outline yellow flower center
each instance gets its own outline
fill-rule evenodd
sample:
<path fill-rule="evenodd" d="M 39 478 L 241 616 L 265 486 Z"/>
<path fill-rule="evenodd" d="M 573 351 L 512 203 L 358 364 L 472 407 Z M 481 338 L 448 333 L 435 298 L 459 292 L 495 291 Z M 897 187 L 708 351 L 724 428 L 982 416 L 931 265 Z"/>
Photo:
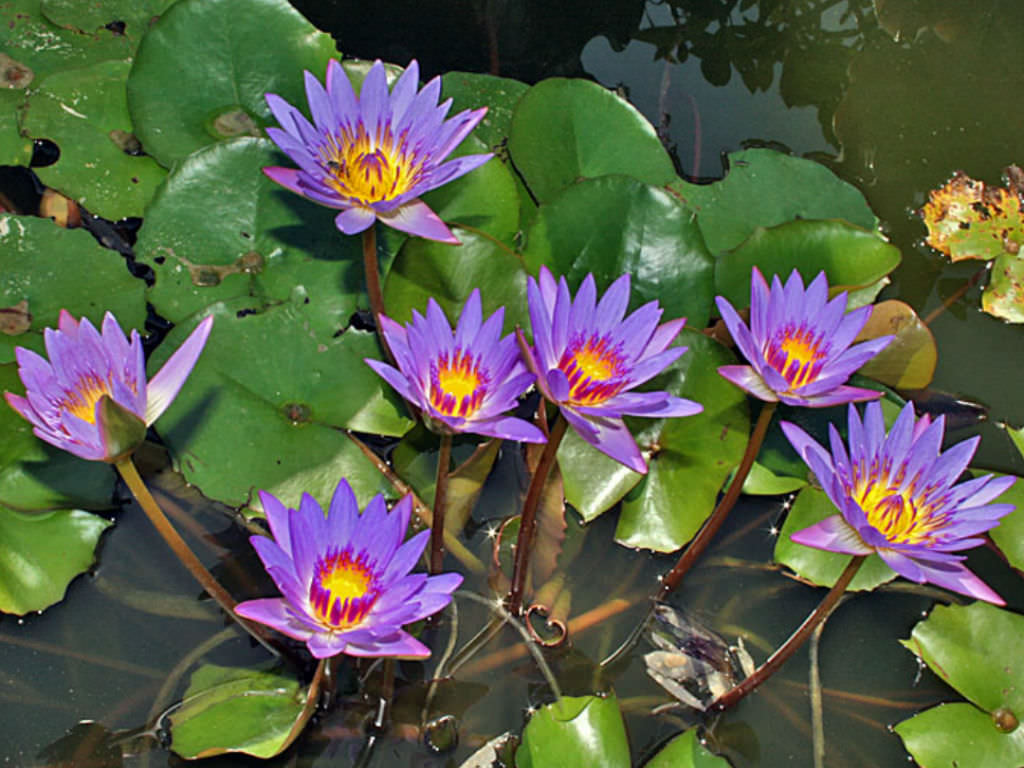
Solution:
<path fill-rule="evenodd" d="M 409 191 L 420 179 L 423 169 L 414 152 L 406 146 L 405 137 L 393 137 L 389 126 L 371 136 L 363 124 L 359 121 L 354 130 L 343 127 L 338 135 L 328 137 L 328 144 L 321 149 L 321 163 L 327 173 L 325 181 L 341 195 L 356 203 L 365 205 L 390 200 Z"/>
<path fill-rule="evenodd" d="M 61 408 L 91 424 L 95 424 L 95 406 L 102 396 L 111 394 L 108 382 L 102 380 L 93 373 L 89 373 L 79 379 L 76 383 L 76 388 L 65 392 L 64 400 L 60 404 Z"/>
<path fill-rule="evenodd" d="M 478 410 L 485 397 L 488 383 L 487 376 L 480 370 L 479 361 L 470 353 L 456 347 L 450 358 L 445 354 L 441 355 L 432 368 L 430 395 L 432 405 L 440 412 L 447 416 L 469 417 Z"/>
<path fill-rule="evenodd" d="M 317 563 L 310 588 L 310 603 L 319 619 L 328 627 L 334 629 L 347 629 L 360 623 L 370 611 L 378 595 L 374 585 L 374 573 L 362 553 L 358 558 L 353 558 L 351 550 L 331 551 Z"/>
<path fill-rule="evenodd" d="M 612 346 L 607 338 L 602 336 L 592 336 L 586 339 L 575 340 L 568 346 L 559 363 L 559 367 L 567 376 L 570 386 L 570 402 L 575 405 L 598 405 L 616 394 L 623 388 L 624 358 L 619 349 Z"/>
<path fill-rule="evenodd" d="M 765 352 L 766 361 L 786 379 L 792 389 L 799 389 L 814 380 L 820 371 L 826 353 L 822 348 L 822 340 L 810 330 L 802 327 L 798 328 L 789 327 L 783 330 L 781 334 L 770 341 Z"/>
<path fill-rule="evenodd" d="M 854 485 L 852 496 L 864 512 L 870 525 L 880 532 L 893 544 L 931 544 L 935 539 L 935 534 L 946 525 L 945 515 L 935 513 L 927 499 L 916 494 L 913 484 L 900 490 L 900 478 L 891 479 L 886 471 L 859 471 L 859 467 L 854 471 L 858 477 Z"/>

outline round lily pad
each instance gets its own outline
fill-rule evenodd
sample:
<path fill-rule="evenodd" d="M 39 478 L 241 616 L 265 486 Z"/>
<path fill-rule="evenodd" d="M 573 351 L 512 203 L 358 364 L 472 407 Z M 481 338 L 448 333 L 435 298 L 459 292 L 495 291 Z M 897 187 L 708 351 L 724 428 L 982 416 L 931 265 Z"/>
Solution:
<path fill-rule="evenodd" d="M 760 227 L 771 227 L 797 219 L 843 219 L 864 229 L 875 230 L 879 222 L 858 189 L 842 180 L 821 164 L 768 149 L 759 148 L 732 153 L 728 157 L 728 171 L 723 179 L 707 185 L 694 184 L 678 179 L 671 184 L 671 190 L 697 211 L 699 223 L 710 252 L 717 253 L 735 248 Z"/>
<path fill-rule="evenodd" d="M 269 139 L 241 138 L 202 148 L 173 169 L 149 206 L 136 248 L 139 260 L 152 266 L 157 279 L 148 296 L 158 313 L 175 323 L 217 302 L 251 296 L 260 307 L 289 300 L 298 295 L 310 305 L 307 317 L 316 334 L 328 336 L 345 328 L 357 306 L 369 304 L 362 294 L 363 283 L 360 239 L 343 236 L 334 226 L 332 214 L 272 182 L 260 169 L 280 162 L 280 155 Z"/>
<path fill-rule="evenodd" d="M 259 311 L 242 301 L 215 305 L 208 310 L 216 317 L 211 335 L 196 366 L 174 402 L 155 426 L 170 448 L 177 466 L 206 496 L 236 506 L 256 502 L 256 490 L 269 490 L 288 504 L 296 505 L 305 490 L 326 504 L 342 476 L 347 479 L 364 504 L 376 492 L 394 493 L 378 470 L 344 432 L 343 428 L 393 435 L 405 432 L 411 425 L 399 400 L 363 362 L 363 357 L 380 355 L 374 335 L 350 328 L 336 338 L 311 333 L 305 304 L 285 304 Z M 196 324 L 198 316 L 177 326 L 148 361 L 150 372 L 156 371 Z"/>
<path fill-rule="evenodd" d="M 42 181 L 84 205 L 92 212 L 114 220 L 130 216 L 141 216 L 148 201 L 166 173 L 152 158 L 142 155 L 140 146 L 134 136 L 126 104 L 124 86 L 131 64 L 130 60 L 104 61 L 84 68 L 55 73 L 34 82 L 22 119 L 21 130 L 34 138 L 48 138 L 60 147 L 60 158 L 56 163 L 36 170 Z"/>
<path fill-rule="evenodd" d="M 541 202 L 548 202 L 560 191 L 582 177 L 595 177 L 611 174 L 625 174 L 651 185 L 662 186 L 676 178 L 674 166 L 651 125 L 633 106 L 613 92 L 595 83 L 580 79 L 550 78 L 532 87 L 520 99 L 513 114 L 508 146 L 513 160 L 536 199 Z"/>
<path fill-rule="evenodd" d="M 577 286 L 587 273 L 594 273 L 600 290 L 623 274 L 631 274 L 631 307 L 658 299 L 666 313 L 665 318 L 686 317 L 691 327 L 703 328 L 708 320 L 713 294 L 713 264 L 692 212 L 663 190 L 624 176 L 606 176 L 595 179 L 585 179 L 567 188 L 539 209 L 536 219 L 527 232 L 527 244 L 523 254 L 530 271 L 535 274 L 544 263 L 558 275 L 564 275 L 572 286 Z"/>
<path fill-rule="evenodd" d="M 630 768 L 630 757 L 626 732 L 616 697 L 610 694 L 606 697 L 590 696 L 574 697 L 566 696 L 541 708 L 532 716 L 523 733 L 522 743 L 516 753 L 516 767 L 522 768 Z"/>
<path fill-rule="evenodd" d="M 0 214 L 0 311 L 0 320 L 19 320 L 13 316 L 20 313 L 22 322 L 0 334 L 0 363 L 14 361 L 14 346 L 23 346 L 43 353 L 43 328 L 56 327 L 60 310 L 65 308 L 76 317 L 86 316 L 98 328 L 106 310 L 113 313 L 126 333 L 133 328 L 142 329 L 145 319 L 145 284 L 130 274 L 122 257 L 114 251 L 103 248 L 85 231 L 63 229 L 44 219 Z"/>
<path fill-rule="evenodd" d="M 147 151 L 167 168 L 207 144 L 242 135 L 261 135 L 263 126 L 275 124 L 264 98 L 265 93 L 275 93 L 294 105 L 306 104 L 302 74 L 307 69 L 322 80 L 328 59 L 336 53 L 330 36 L 317 30 L 285 0 L 249 0 L 243 7 L 230 0 L 182 0 L 174 4 L 149 31 L 139 47 L 127 86 L 128 104 L 137 133 Z"/>

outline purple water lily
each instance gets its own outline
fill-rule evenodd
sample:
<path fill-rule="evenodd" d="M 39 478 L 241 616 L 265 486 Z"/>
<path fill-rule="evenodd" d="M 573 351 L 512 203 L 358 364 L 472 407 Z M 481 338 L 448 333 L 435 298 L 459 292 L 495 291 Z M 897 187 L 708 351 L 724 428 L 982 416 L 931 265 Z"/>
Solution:
<path fill-rule="evenodd" d="M 76 320 L 65 310 L 61 310 L 57 330 L 45 328 L 44 341 L 49 360 L 25 348 L 15 348 L 20 377 L 26 389 L 25 397 L 5 391 L 7 402 L 33 426 L 33 431 L 40 439 L 82 458 L 92 460 L 115 461 L 124 454 L 121 448 L 114 449 L 116 427 L 108 426 L 104 400 L 109 399 L 126 418 L 140 421 L 140 434 L 160 416 L 172 402 L 197 361 L 211 330 L 213 318 L 209 316 L 199 324 L 148 383 L 139 332 L 132 330 L 129 341 L 113 316 L 108 311 L 104 316 L 99 333 L 88 319 Z"/>
<path fill-rule="evenodd" d="M 259 492 L 273 538 L 254 536 L 249 539 L 283 596 L 241 602 L 235 609 L 239 615 L 267 625 L 292 638 L 305 642 L 315 658 L 327 658 L 341 653 L 364 657 L 390 656 L 427 657 L 431 651 L 401 627 L 429 616 L 444 608 L 463 579 L 459 573 L 438 574 L 410 573 L 429 539 L 429 531 L 423 531 L 403 543 L 412 508 L 411 496 L 404 496 L 389 514 L 383 496 L 376 495 L 361 514 L 355 497 L 346 479 L 339 481 L 326 516 L 314 498 L 304 493 L 298 509 L 288 508 L 269 492 Z"/>
<path fill-rule="evenodd" d="M 276 94 L 266 94 L 267 103 L 282 128 L 267 128 L 267 134 L 300 168 L 266 167 L 265 174 L 285 187 L 316 202 L 343 211 L 334 219 L 339 230 L 347 234 L 357 234 L 371 227 L 376 219 L 394 228 L 420 237 L 455 244 L 459 242 L 437 215 L 418 197 L 472 170 L 491 159 L 491 154 L 469 155 L 443 162 L 485 116 L 486 108 L 461 112 L 445 121 L 452 99 L 437 104 L 442 84 L 436 76 L 418 93 L 418 63 L 411 61 L 389 95 L 384 65 L 378 59 L 371 67 L 357 97 L 338 60 L 328 62 L 325 88 L 310 72 L 305 72 L 305 87 L 313 122 Z"/>
<path fill-rule="evenodd" d="M 685 318 L 658 325 L 663 312 L 656 301 L 649 302 L 625 318 L 630 289 L 630 278 L 626 274 L 615 280 L 598 303 L 594 276 L 588 273 L 573 300 L 564 276 L 557 283 L 547 267 L 541 267 L 538 280 L 528 279 L 528 300 L 534 344 L 532 349 L 522 340 L 527 365 L 536 376 L 537 385 L 548 400 L 559 405 L 566 420 L 586 442 L 633 470 L 644 474 L 648 467 L 621 416 L 627 415 L 657 418 L 689 416 L 703 411 L 700 404 L 663 392 L 629 392 L 662 371 L 686 351 L 686 347 L 667 348 L 683 328 Z"/>
<path fill-rule="evenodd" d="M 547 438 L 535 425 L 506 414 L 515 407 L 519 396 L 531 386 L 534 376 L 523 366 L 515 338 L 510 334 L 500 339 L 505 310 L 501 307 L 483 323 L 480 293 L 476 288 L 468 298 L 454 332 L 436 301 L 429 299 L 425 318 L 414 310 L 412 322 L 404 327 L 383 315 L 380 319 L 380 327 L 400 369 L 377 360 L 365 359 L 366 363 L 406 399 L 420 409 L 430 424 L 442 431 L 477 434 L 519 441 L 542 443 Z"/>
<path fill-rule="evenodd" d="M 807 463 L 840 513 L 791 535 L 792 540 L 805 545 L 835 552 L 860 555 L 875 552 L 897 573 L 914 582 L 929 582 L 959 593 L 1001 605 L 1003 600 L 963 564 L 964 556 L 952 553 L 984 543 L 978 535 L 996 526 L 999 519 L 1014 509 L 1012 504 L 990 504 L 1013 484 L 1015 478 L 987 475 L 960 483 L 956 482 L 973 457 L 980 438 L 970 438 L 941 453 L 945 418 L 941 417 L 932 422 L 927 415 L 915 422 L 913 405 L 908 403 L 886 435 L 880 403 L 869 403 L 862 422 L 854 405 L 849 406 L 849 451 L 834 426 L 829 426 L 831 454 L 793 423 L 782 421 L 782 429 L 800 456 Z"/>
<path fill-rule="evenodd" d="M 891 335 L 850 346 L 871 315 L 871 307 L 863 307 L 846 313 L 847 295 L 844 291 L 829 301 L 827 278 L 822 271 L 805 290 L 800 274 L 794 269 L 784 286 L 776 275 L 770 289 L 761 272 L 754 266 L 751 283 L 750 324 L 749 329 L 729 302 L 721 296 L 715 298 L 721 316 L 738 347 L 751 365 L 731 365 L 718 368 L 721 375 L 761 400 L 800 406 L 823 407 L 881 397 L 881 392 L 846 385 L 847 378 L 893 340 Z"/>

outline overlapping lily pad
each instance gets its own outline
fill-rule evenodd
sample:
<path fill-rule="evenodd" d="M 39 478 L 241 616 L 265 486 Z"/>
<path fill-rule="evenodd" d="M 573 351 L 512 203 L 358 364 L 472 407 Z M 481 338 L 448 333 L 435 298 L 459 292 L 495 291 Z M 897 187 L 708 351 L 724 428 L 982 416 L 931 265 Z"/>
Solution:
<path fill-rule="evenodd" d="M 673 738 L 650 760 L 644 764 L 644 768 L 729 768 L 729 764 L 726 759 L 713 754 L 702 745 L 698 735 L 698 728 L 691 729 Z"/>
<path fill-rule="evenodd" d="M 516 753 L 516 768 L 612 768 L 628 768 L 630 764 L 629 748 L 624 725 L 616 697 L 611 695 L 605 697 L 591 696 L 573 697 L 567 696 L 541 708 L 532 716 L 523 733 L 522 743 Z"/>
<path fill-rule="evenodd" d="M 196 367 L 174 403 L 155 426 L 170 447 L 177 466 L 206 496 L 237 506 L 256 501 L 256 490 L 267 489 L 289 504 L 297 504 L 303 490 L 327 504 L 340 478 L 346 477 L 363 504 L 378 491 L 394 495 L 380 473 L 343 431 L 343 427 L 382 434 L 402 434 L 410 425 L 400 402 L 362 361 L 364 357 L 380 355 L 374 335 L 350 328 L 336 338 L 311 332 L 307 305 L 289 303 L 259 311 L 241 300 L 209 308 L 216 318 L 211 336 Z M 195 317 L 177 327 L 150 359 L 149 368 L 155 372 L 199 319 Z"/>
<path fill-rule="evenodd" d="M 21 131 L 33 137 L 50 139 L 60 147 L 60 158 L 55 164 L 36 170 L 43 182 L 85 205 L 91 212 L 114 220 L 130 216 L 141 216 L 146 204 L 166 173 L 152 158 L 144 156 L 133 134 L 125 97 L 124 85 L 131 65 L 130 60 L 114 60 L 52 74 L 35 82 L 21 122 Z"/>
<path fill-rule="evenodd" d="M 1024 731 L 1016 722 L 1024 713 L 1024 617 L 982 602 L 966 606 L 937 606 L 929 617 L 915 626 L 909 639 L 900 642 L 927 664 L 929 668 L 967 698 L 971 704 L 945 704 L 928 710 L 898 724 L 895 729 L 914 758 L 923 766 L 957 765 L 963 768 L 985 768 L 998 765 L 1019 765 L 1024 763 Z"/>
<path fill-rule="evenodd" d="M 861 341 L 885 335 L 894 335 L 893 339 L 887 346 L 860 369 L 861 374 L 877 380 L 889 386 L 901 389 L 923 389 L 931 383 L 937 362 L 937 349 L 934 337 L 928 327 L 910 306 L 901 301 L 889 300 L 875 305 L 867 322 L 855 341 Z"/>
<path fill-rule="evenodd" d="M 759 229 L 735 249 L 721 255 L 716 263 L 715 281 L 716 291 L 737 307 L 749 306 L 752 268 L 756 265 L 768 281 L 776 274 L 784 281 L 795 267 L 800 273 L 806 284 L 820 272 L 825 271 L 830 286 L 852 289 L 870 286 L 886 276 L 900 264 L 900 251 L 876 233 L 837 220 L 825 221 L 809 221 L 799 220 L 766 229 Z"/>
<path fill-rule="evenodd" d="M 535 274 L 542 263 L 548 265 L 556 275 L 564 275 L 574 288 L 588 272 L 594 273 L 601 291 L 622 274 L 631 273 L 631 304 L 633 308 L 652 300 L 659 300 L 667 318 L 685 316 L 692 327 L 701 328 L 707 324 L 713 296 L 713 264 L 692 211 L 662 189 L 645 184 L 630 177 L 618 175 L 584 180 L 567 188 L 540 207 L 536 219 L 528 231 L 524 257 L 530 271 Z"/>
<path fill-rule="evenodd" d="M 448 72 L 442 78 L 442 99 L 452 98 L 453 102 L 449 115 L 467 109 L 476 109 L 486 105 L 488 109 L 487 114 L 474 131 L 474 135 L 492 148 L 497 147 L 507 139 L 510 132 L 512 116 L 518 101 L 528 89 L 527 85 L 517 80 L 479 73 L 461 72 Z"/>
<path fill-rule="evenodd" d="M 570 431 L 558 451 L 559 465 L 563 475 L 566 498 L 588 522 L 622 499 L 623 503 L 615 538 L 623 544 L 666 552 L 680 548 L 691 538 L 710 513 L 721 485 L 741 458 L 750 428 L 745 395 L 718 375 L 716 367 L 735 361 L 732 355 L 717 343 L 696 331 L 684 330 L 679 341 L 690 349 L 645 389 L 660 389 L 702 403 L 705 412 L 691 417 L 655 420 L 635 419 L 626 420 L 649 464 L 649 475 L 641 476 L 595 450 Z"/>
<path fill-rule="evenodd" d="M 304 695 L 295 677 L 270 668 L 235 668 L 207 664 L 195 671 L 183 696 L 183 703 L 169 716 L 173 751 L 188 760 L 234 752 L 267 759 L 277 754 L 287 745 L 293 726 L 303 712 Z"/>
<path fill-rule="evenodd" d="M 57 26 L 88 33 L 97 33 L 101 30 L 107 29 L 125 37 L 137 45 L 153 22 L 173 4 L 176 0 L 105 0 L 101 4 L 90 0 L 42 0 L 40 4 L 43 16 Z"/>
<path fill-rule="evenodd" d="M 1011 487 L 998 498 L 998 503 L 1014 504 L 1015 510 L 1000 520 L 999 525 L 992 529 L 989 534 L 993 541 L 1005 556 L 1010 564 L 1017 569 L 1024 570 L 1024 482 L 1019 478 Z M 977 476 L 990 473 L 979 471 L 972 471 Z"/>
<path fill-rule="evenodd" d="M 264 126 L 274 123 L 263 95 L 268 92 L 276 93 L 293 104 L 306 103 L 301 72 L 308 69 L 322 79 L 328 59 L 336 53 L 330 36 L 317 30 L 285 0 L 249 0 L 241 13 L 238 4 L 229 0 L 182 0 L 171 7 L 148 32 L 139 48 L 127 87 L 129 110 L 143 147 L 167 168 L 197 149 L 217 141 L 241 135 L 260 135 Z"/>
<path fill-rule="evenodd" d="M 676 178 L 673 164 L 650 123 L 630 104 L 612 92 L 593 82 L 576 79 L 551 78 L 538 83 L 523 95 L 514 111 L 508 147 L 513 160 L 535 198 L 541 202 L 548 202 L 561 190 L 581 177 L 589 178 L 612 174 L 625 174 L 651 185 L 662 186 Z"/>
<path fill-rule="evenodd" d="M 144 282 L 131 276 L 122 257 L 114 251 L 102 248 L 84 229 L 69 230 L 58 227 L 48 220 L 0 214 L 0 308 L 5 309 L 4 320 L 10 320 L 20 302 L 26 301 L 28 329 L 14 334 L 0 333 L 0 363 L 13 361 L 15 345 L 43 351 L 43 328 L 56 326 L 60 309 L 66 309 L 76 317 L 85 316 L 98 327 L 106 310 L 112 312 L 126 332 L 133 328 L 141 329 L 145 320 Z"/>
<path fill-rule="evenodd" d="M 728 155 L 728 170 L 724 179 L 708 185 L 697 185 L 677 179 L 670 188 L 698 212 L 699 222 L 709 250 L 715 254 L 736 248 L 760 227 L 770 228 L 796 219 L 842 219 L 867 230 L 874 230 L 879 223 L 861 192 L 819 163 L 767 149 L 750 149 Z"/>

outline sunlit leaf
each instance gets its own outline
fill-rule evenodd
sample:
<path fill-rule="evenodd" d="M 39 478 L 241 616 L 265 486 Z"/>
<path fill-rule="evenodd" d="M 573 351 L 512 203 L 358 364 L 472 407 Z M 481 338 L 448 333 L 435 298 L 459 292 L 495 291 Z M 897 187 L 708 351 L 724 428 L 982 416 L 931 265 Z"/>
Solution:
<path fill-rule="evenodd" d="M 302 712 L 305 696 L 296 679 L 267 668 L 237 668 L 205 664 L 195 671 L 182 698 L 182 705 L 169 715 L 173 751 L 188 760 L 235 752 L 266 758 L 278 754 L 286 743 L 293 726 Z"/>
<path fill-rule="evenodd" d="M 60 157 L 56 163 L 36 170 L 42 181 L 82 204 L 93 213 L 115 220 L 131 216 L 141 216 L 146 205 L 166 173 L 152 158 L 142 155 L 142 148 L 133 134 L 125 97 L 125 83 L 131 64 L 128 59 L 98 63 L 87 67 L 55 73 L 35 81 L 22 119 L 21 128 L 27 135 L 50 139 L 60 147 Z"/>
<path fill-rule="evenodd" d="M 753 495 L 782 495 L 796 491 L 805 486 L 808 482 L 802 478 L 777 474 L 755 461 L 742 486 L 742 493 Z"/>
<path fill-rule="evenodd" d="M 493 149 L 508 139 L 513 112 L 518 101 L 529 88 L 526 84 L 517 80 L 485 74 L 465 72 L 448 72 L 443 75 L 441 99 L 453 98 L 450 114 L 455 114 L 459 111 L 487 106 L 487 114 L 474 131 L 474 135 Z"/>
<path fill-rule="evenodd" d="M 797 219 L 843 219 L 866 230 L 874 230 L 879 223 L 860 190 L 842 180 L 821 164 L 768 149 L 752 149 L 729 154 L 726 178 L 704 186 L 676 179 L 669 188 L 698 212 L 698 221 L 709 250 L 715 254 L 735 248 L 761 227 L 772 227 Z"/>
<path fill-rule="evenodd" d="M 859 370 L 860 374 L 899 389 L 923 389 L 931 383 L 937 361 L 937 350 L 934 337 L 929 329 L 910 306 L 901 301 L 889 300 L 875 305 L 867 322 L 855 341 L 861 341 L 885 335 L 895 335 L 894 340 Z"/>
<path fill-rule="evenodd" d="M 713 297 L 713 264 L 691 210 L 660 188 L 648 185 L 627 176 L 618 175 L 583 180 L 566 188 L 541 207 L 527 235 L 523 256 L 531 273 L 535 275 L 543 263 L 558 276 L 565 276 L 574 289 L 588 273 L 594 273 L 600 293 L 621 274 L 631 274 L 631 307 L 635 308 L 649 301 L 658 300 L 666 313 L 664 319 L 686 317 L 691 327 L 701 328 L 707 323 Z"/>
<path fill-rule="evenodd" d="M 138 49 L 127 87 L 128 103 L 135 129 L 145 149 L 167 168 L 197 149 L 217 141 L 244 135 L 259 136 L 266 125 L 276 125 L 263 96 L 274 92 L 294 105 L 306 105 L 302 74 L 307 69 L 323 80 L 328 59 L 336 53 L 330 36 L 317 30 L 285 0 L 249 0 L 242 11 L 234 0 L 183 0 L 174 4 L 149 31 Z"/>
<path fill-rule="evenodd" d="M 1021 201 L 1017 192 L 1004 188 L 987 185 L 958 172 L 944 187 L 929 192 L 929 201 L 920 212 L 928 229 L 927 244 L 956 261 L 967 259 L 989 260 L 1006 253 L 1015 255 L 1024 241 L 1024 224 L 1021 217 Z"/>
<path fill-rule="evenodd" d="M 532 717 L 524 730 L 522 743 L 516 753 L 516 768 L 630 768 L 630 757 L 626 733 L 616 696 L 603 696 L 566 697 L 540 708 Z"/>
<path fill-rule="evenodd" d="M 0 612 L 25 614 L 31 611 L 41 611 L 63 599 L 68 583 L 92 564 L 97 543 L 102 532 L 111 525 L 110 521 L 81 510 L 58 510 L 46 513 L 24 514 L 0 506 Z"/>
<path fill-rule="evenodd" d="M 1004 733 L 996 727 L 990 715 L 968 703 L 945 703 L 931 708 L 897 724 L 893 728 L 903 741 L 904 746 L 921 768 L 946 768 L 951 765 L 960 768 L 993 768 L 997 766 L 1018 766 L 1024 764 L 1024 729 L 1018 728 L 1011 733 Z"/>
<path fill-rule="evenodd" d="M 515 109 L 509 140 L 509 150 L 516 167 L 522 174 L 533 195 L 541 202 L 547 202 L 561 190 L 582 177 L 589 178 L 612 174 L 626 174 L 650 185 L 663 186 L 676 177 L 672 162 L 651 125 L 634 107 L 611 91 L 587 80 L 552 78 L 538 83 L 523 95 Z"/>
<path fill-rule="evenodd" d="M 777 540 L 774 555 L 776 561 L 789 567 L 801 578 L 815 585 L 830 587 L 834 585 L 850 560 L 850 556 L 818 549 L 794 542 L 789 538 L 793 534 L 839 512 L 824 492 L 813 487 L 805 487 L 798 494 L 787 516 Z M 897 574 L 876 554 L 872 554 L 865 561 L 855 576 L 848 589 L 853 590 L 870 590 L 895 578 Z"/>
<path fill-rule="evenodd" d="M 730 768 L 727 759 L 715 755 L 704 747 L 699 737 L 697 727 L 691 729 L 673 738 L 648 761 L 643 764 L 644 768 Z"/>

